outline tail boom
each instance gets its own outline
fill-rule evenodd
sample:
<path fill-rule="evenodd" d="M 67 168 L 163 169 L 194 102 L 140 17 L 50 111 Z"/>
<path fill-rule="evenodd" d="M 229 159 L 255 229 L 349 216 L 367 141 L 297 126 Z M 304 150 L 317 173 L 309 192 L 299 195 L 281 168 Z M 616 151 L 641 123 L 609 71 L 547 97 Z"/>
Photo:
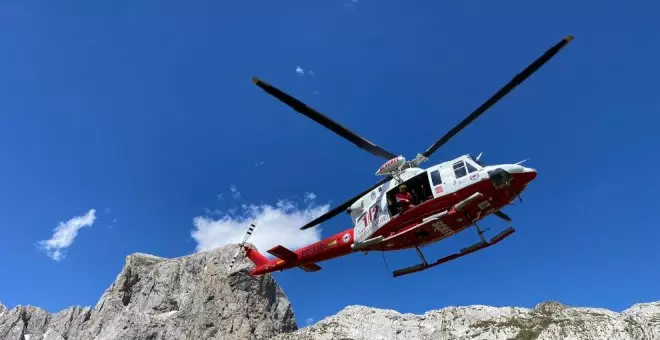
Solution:
<path fill-rule="evenodd" d="M 263 266 L 269 262 L 268 258 L 267 258 L 256 250 L 248 246 L 244 246 L 245 251 L 246 255 L 250 261 L 254 263 L 257 267 Z"/>
<path fill-rule="evenodd" d="M 298 267 L 307 272 L 315 272 L 322 268 L 315 263 L 324 261 L 354 252 L 351 247 L 353 243 L 353 230 L 349 229 L 320 241 L 298 249 L 294 252 L 280 245 L 274 247 L 267 252 L 277 258 L 270 260 L 256 250 L 245 246 L 246 255 L 250 261 L 254 263 L 256 267 L 248 273 L 252 277 L 272 272 Z"/>

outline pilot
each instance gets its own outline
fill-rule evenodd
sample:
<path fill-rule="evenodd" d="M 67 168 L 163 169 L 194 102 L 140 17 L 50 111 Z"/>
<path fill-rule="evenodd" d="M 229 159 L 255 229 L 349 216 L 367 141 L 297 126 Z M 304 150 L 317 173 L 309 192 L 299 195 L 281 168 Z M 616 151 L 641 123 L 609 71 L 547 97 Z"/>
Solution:
<path fill-rule="evenodd" d="M 396 201 L 399 205 L 401 208 L 401 213 L 405 212 L 407 210 L 411 207 L 413 206 L 412 201 L 412 197 L 411 193 L 407 191 L 407 185 L 403 184 L 399 186 L 399 192 L 396 193 L 395 197 Z"/>

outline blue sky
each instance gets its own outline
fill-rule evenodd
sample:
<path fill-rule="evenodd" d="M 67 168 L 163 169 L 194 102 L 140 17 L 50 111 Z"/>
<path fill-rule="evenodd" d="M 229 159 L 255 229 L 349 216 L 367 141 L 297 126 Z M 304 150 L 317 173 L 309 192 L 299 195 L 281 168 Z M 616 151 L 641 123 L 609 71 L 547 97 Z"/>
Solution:
<path fill-rule="evenodd" d="M 293 304 L 298 321 L 323 318 L 353 303 L 417 313 L 446 306 L 474 304 L 531 306 L 545 300 L 623 310 L 633 303 L 658 300 L 658 227 L 654 194 L 660 191 L 657 154 L 660 105 L 657 97 L 659 26 L 655 17 L 660 5 L 652 1 L 457 2 L 435 1 L 351 0 L 226 3 L 222 2 L 120 1 L 105 2 L 63 2 L 5 1 L 0 7 L 0 210 L 3 225 L 0 245 L 0 301 L 7 306 L 34 304 L 54 312 L 71 305 L 93 305 L 119 272 L 127 255 L 137 251 L 171 258 L 192 253 L 201 247 L 216 245 L 242 233 L 244 218 L 276 216 L 270 226 L 258 226 L 257 235 L 283 234 L 290 246 L 349 228 L 349 217 L 341 215 L 318 230 L 298 232 L 298 224 L 378 180 L 372 175 L 383 162 L 324 129 L 270 97 L 249 81 L 255 75 L 281 88 L 389 150 L 414 158 L 536 57 L 568 33 L 577 38 L 553 60 L 430 158 L 437 162 L 463 154 L 484 152 L 485 163 L 511 163 L 526 159 L 540 174 L 524 196 L 524 204 L 508 209 L 518 233 L 497 246 L 417 275 L 393 279 L 380 254 L 356 255 L 321 264 L 323 271 L 311 274 L 296 270 L 274 274 Z M 51 238 L 57 224 L 88 213 L 87 222 L 57 262 L 37 242 Z M 424 250 L 428 258 L 436 258 L 474 242 L 477 236 L 469 232 Z M 390 270 L 416 263 L 414 252 L 384 254 Z M 496 232 L 506 225 L 491 217 L 484 222 Z M 201 224 L 218 232 L 192 236 Z"/>

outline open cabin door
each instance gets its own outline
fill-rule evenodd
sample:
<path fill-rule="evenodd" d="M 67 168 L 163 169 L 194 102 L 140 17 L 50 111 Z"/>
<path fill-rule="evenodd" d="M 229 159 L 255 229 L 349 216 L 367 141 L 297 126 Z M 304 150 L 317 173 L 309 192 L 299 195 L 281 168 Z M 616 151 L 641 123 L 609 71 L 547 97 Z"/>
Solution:
<path fill-rule="evenodd" d="M 405 183 L 406 191 L 410 193 L 412 197 L 412 205 L 418 205 L 434 197 L 432 191 L 432 186 L 427 171 L 422 171 L 417 174 L 407 179 L 399 185 L 394 186 L 387 192 L 388 210 L 391 216 L 398 215 L 401 211 L 401 207 L 397 202 L 396 195 L 401 185 Z"/>

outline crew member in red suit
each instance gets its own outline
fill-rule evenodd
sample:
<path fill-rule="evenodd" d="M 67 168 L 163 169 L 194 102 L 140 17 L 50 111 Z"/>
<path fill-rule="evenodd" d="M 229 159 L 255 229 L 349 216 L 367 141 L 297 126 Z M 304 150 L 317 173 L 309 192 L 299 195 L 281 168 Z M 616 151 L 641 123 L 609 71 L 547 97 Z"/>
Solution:
<path fill-rule="evenodd" d="M 412 201 L 412 195 L 406 190 L 407 188 L 405 184 L 403 184 L 399 186 L 399 192 L 396 193 L 395 197 L 398 204 L 400 205 L 401 209 L 401 213 L 405 212 L 407 210 L 411 207 L 413 206 Z"/>

